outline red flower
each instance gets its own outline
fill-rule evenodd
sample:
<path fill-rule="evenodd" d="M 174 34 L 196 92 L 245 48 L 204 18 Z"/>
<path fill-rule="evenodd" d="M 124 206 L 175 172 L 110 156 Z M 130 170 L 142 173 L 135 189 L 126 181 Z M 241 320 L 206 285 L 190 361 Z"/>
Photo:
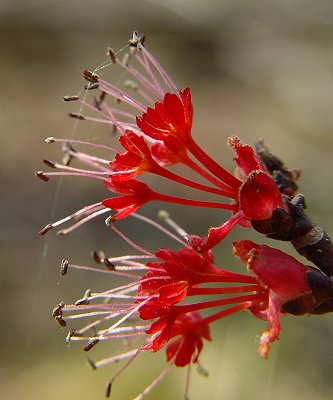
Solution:
<path fill-rule="evenodd" d="M 147 202 L 155 199 L 155 193 L 145 184 L 141 182 L 134 180 L 121 182 L 115 181 L 110 182 L 105 180 L 105 186 L 110 190 L 117 193 L 126 194 L 123 196 L 115 197 L 104 200 L 102 203 L 104 207 L 118 211 L 115 217 L 116 219 L 120 219 L 125 217 L 131 214 Z"/>
<path fill-rule="evenodd" d="M 228 139 L 236 154 L 235 161 L 241 171 L 240 179 L 236 178 L 208 155 L 194 140 L 191 132 L 193 116 L 190 88 L 179 90 L 151 53 L 138 41 L 135 48 L 132 63 L 137 62 L 141 65 L 140 70 L 123 62 L 113 56 L 111 61 L 126 71 L 137 83 L 135 91 L 123 90 L 93 74 L 86 71 L 84 76 L 90 84 L 98 84 L 102 92 L 99 100 L 95 100 L 94 108 L 99 118 L 80 115 L 81 120 L 100 122 L 111 124 L 120 131 L 120 143 L 126 149 L 124 153 L 116 152 L 114 159 L 109 163 L 111 170 L 105 166 L 106 160 L 71 150 L 69 155 L 96 169 L 85 170 L 53 164 L 51 165 L 66 172 L 37 173 L 40 178 L 46 179 L 51 175 L 77 175 L 103 180 L 108 189 L 123 196 L 105 200 L 97 205 L 101 208 L 96 215 L 106 212 L 103 207 L 118 211 L 117 219 L 128 216 L 144 204 L 150 201 L 172 202 L 177 204 L 231 210 L 234 215 L 224 224 L 210 229 L 207 238 L 189 237 L 190 244 L 201 253 L 209 250 L 227 235 L 234 225 L 251 226 L 251 221 L 269 221 L 274 211 L 286 208 L 278 187 L 259 161 L 251 147 L 242 143 L 235 135 Z M 206 201 L 168 196 L 154 191 L 144 184 L 132 180 L 146 172 L 153 173 L 187 187 L 228 199 L 230 203 L 223 201 Z M 197 173 L 199 179 L 205 179 L 208 184 L 200 183 L 174 173 L 166 167 L 178 162 L 182 163 Z M 108 96 L 126 105 L 133 110 L 125 111 L 107 103 Z M 105 174 L 109 174 L 109 180 L 105 179 Z M 95 145 L 109 149 L 107 146 Z M 87 220 L 93 219 L 92 214 Z"/>
<path fill-rule="evenodd" d="M 196 363 L 203 347 L 203 339 L 211 341 L 210 331 L 208 325 L 201 325 L 202 318 L 198 312 L 193 312 L 181 316 L 175 320 L 171 334 L 171 338 L 172 338 L 167 346 L 166 351 L 167 361 L 174 360 L 174 364 L 179 367 L 185 366 L 191 363 Z"/>
<path fill-rule="evenodd" d="M 269 352 L 270 344 L 278 338 L 280 331 L 280 325 L 279 318 L 280 314 L 287 313 L 298 315 L 309 314 L 317 314 L 319 309 L 326 302 L 330 302 L 331 297 L 329 279 L 320 272 L 302 264 L 292 257 L 279 250 L 263 245 L 258 245 L 250 241 L 247 240 L 234 243 L 234 254 L 238 256 L 247 266 L 249 270 L 256 276 L 261 285 L 267 289 L 269 294 L 267 303 L 257 304 L 254 308 L 250 308 L 256 316 L 267 321 L 269 325 L 268 329 L 261 335 L 260 342 L 259 351 L 262 357 L 266 358 Z"/>
<path fill-rule="evenodd" d="M 71 330 L 67 340 L 78 341 L 86 341 L 85 350 L 90 351 L 99 341 L 120 339 L 128 341 L 134 349 L 103 360 L 91 363 L 94 368 L 121 360 L 128 359 L 125 365 L 115 376 L 112 381 L 143 351 L 149 350 L 155 352 L 166 348 L 166 361 L 179 367 L 197 362 L 203 347 L 203 339 L 210 340 L 209 324 L 221 318 L 244 309 L 248 309 L 267 300 L 267 293 L 254 277 L 220 269 L 214 265 L 212 253 L 199 254 L 190 248 L 183 248 L 177 251 L 165 248 L 156 252 L 155 257 L 157 261 L 144 264 L 140 262 L 141 255 L 119 257 L 103 260 L 95 257 L 98 261 L 113 266 L 110 270 L 104 271 L 99 268 L 94 269 L 111 275 L 123 275 L 131 279 L 131 283 L 99 293 L 88 292 L 72 306 L 61 303 L 54 309 L 54 317 L 63 326 L 72 318 L 76 320 L 85 316 L 96 317 L 96 321 L 91 321 L 80 329 Z M 146 274 L 141 278 L 130 271 L 146 269 Z M 203 317 L 199 315 L 199 310 L 213 310 L 208 316 Z M 67 263 L 67 268 L 87 269 L 87 267 L 78 266 Z M 206 299 L 206 295 L 215 296 L 215 299 Z M 88 335 L 93 327 L 96 334 Z M 197 301 L 192 303 L 193 295 Z M 106 303 L 104 299 L 113 300 Z M 147 252 L 143 251 L 146 259 Z M 129 321 L 135 316 L 132 323 Z M 141 344 L 135 344 L 141 340 Z"/>
<path fill-rule="evenodd" d="M 110 166 L 115 173 L 110 176 L 111 180 L 116 181 L 130 180 L 145 172 L 153 172 L 155 167 L 159 167 L 153 159 L 149 148 L 143 137 L 135 134 L 134 132 L 128 130 L 118 139 L 122 145 L 127 151 L 123 154 L 117 153 L 115 157 L 114 161 L 110 162 Z"/>
<path fill-rule="evenodd" d="M 129 59 L 140 64 L 139 68 L 118 60 L 113 51 L 109 50 L 110 62 L 119 66 L 137 82 L 128 84 L 135 92 L 121 89 L 86 69 L 84 73 L 88 89 L 99 87 L 102 94 L 90 105 L 84 100 L 83 105 L 95 110 L 98 118 L 72 113 L 73 118 L 108 124 L 120 132 L 119 140 L 125 151 L 121 153 L 107 146 L 84 141 L 48 138 L 48 142 L 66 142 L 66 158 L 62 164 L 45 161 L 48 166 L 61 172 L 38 172 L 37 176 L 46 181 L 53 175 L 68 175 L 92 178 L 103 181 L 106 188 L 118 195 L 85 207 L 69 216 L 47 226 L 41 231 L 41 235 L 66 221 L 76 221 L 71 227 L 59 232 L 65 234 L 96 217 L 112 210 L 116 211 L 115 220 L 129 216 L 149 201 L 161 201 L 183 205 L 228 210 L 233 214 L 224 224 L 210 228 L 207 237 L 188 235 L 172 221 L 172 225 L 182 238 L 176 238 L 184 246 L 178 251 L 167 248 L 160 249 L 154 254 L 134 243 L 112 225 L 116 232 L 142 254 L 108 258 L 94 254 L 95 261 L 109 269 L 78 266 L 63 261 L 61 275 L 67 273 L 68 268 L 95 270 L 108 274 L 129 278 L 129 283 L 97 293 L 87 291 L 82 299 L 70 305 L 59 303 L 52 314 L 62 327 L 66 326 L 66 320 L 89 317 L 89 322 L 77 330 L 71 329 L 66 341 L 86 341 L 84 351 L 89 351 L 100 341 L 121 339 L 127 341 L 130 350 L 91 364 L 94 368 L 110 363 L 127 360 L 125 364 L 108 384 L 107 396 L 113 382 L 134 360 L 143 351 L 159 351 L 165 348 L 167 364 L 181 367 L 197 362 L 205 340 L 211 340 L 209 325 L 215 321 L 242 310 L 248 310 L 256 317 L 268 323 L 268 327 L 260 338 L 259 351 L 262 357 L 267 357 L 271 344 L 280 337 L 280 315 L 322 314 L 333 310 L 331 278 L 317 270 L 306 266 L 281 251 L 246 240 L 234 243 L 234 253 L 247 265 L 249 274 L 236 273 L 216 267 L 211 249 L 223 239 L 237 224 L 246 227 L 254 227 L 263 233 L 275 223 L 274 216 L 282 215 L 288 223 L 294 223 L 292 211 L 299 214 L 299 221 L 304 222 L 299 207 L 288 199 L 295 195 L 297 172 L 285 168 L 280 160 L 264 155 L 271 162 L 272 170 L 262 164 L 251 146 L 244 144 L 237 136 L 230 136 L 229 144 L 235 152 L 236 174 L 231 174 L 207 154 L 194 140 L 191 132 L 193 116 L 190 88 L 179 90 L 155 58 L 143 45 L 143 37 L 135 33 L 129 44 L 131 49 Z M 195 190 L 227 198 L 228 203 L 176 197 L 154 191 L 146 184 L 134 179 L 145 172 L 152 173 Z M 303 247 L 311 247 L 313 238 L 328 241 L 328 236 L 308 222 L 299 227 L 297 242 L 303 255 Z M 112 152 L 112 157 L 101 158 L 74 150 L 72 144 L 86 145 Z M 171 171 L 168 167 L 176 163 L 181 163 L 196 173 L 199 181 L 194 181 Z M 279 165 L 278 171 L 286 180 L 282 192 L 273 179 L 274 165 Z M 144 220 L 170 236 L 176 237 L 164 227 L 135 213 L 134 217 Z M 166 372 L 167 368 L 138 396 L 143 397 L 160 381 Z M 89 169 L 78 168 L 67 165 L 73 159 L 84 163 Z M 117 100 L 116 105 L 106 103 L 109 97 Z M 325 248 L 321 243 L 313 252 Z M 118 108 L 118 104 L 125 104 L 126 108 Z M 198 313 L 205 310 L 204 317 Z M 72 100 L 79 96 L 68 96 Z M 143 276 L 136 274 L 143 271 Z"/>
<path fill-rule="evenodd" d="M 162 102 L 156 102 L 154 108 L 148 107 L 146 111 L 142 116 L 138 116 L 136 119 L 138 127 L 148 136 L 156 140 L 160 140 L 163 142 L 168 137 L 172 136 L 185 145 L 191 135 L 193 112 L 191 101 L 191 94 L 189 88 L 186 88 L 177 94 L 171 93 L 166 93 Z M 168 147 L 168 142 L 165 143 Z"/>

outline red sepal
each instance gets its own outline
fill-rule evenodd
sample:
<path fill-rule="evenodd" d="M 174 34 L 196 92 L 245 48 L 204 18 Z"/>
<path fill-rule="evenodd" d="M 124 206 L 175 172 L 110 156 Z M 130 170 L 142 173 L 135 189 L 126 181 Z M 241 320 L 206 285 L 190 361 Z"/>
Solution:
<path fill-rule="evenodd" d="M 248 220 L 267 220 L 271 218 L 274 210 L 278 208 L 285 209 L 285 205 L 278 187 L 272 178 L 267 173 L 257 170 L 250 173 L 241 187 L 239 197 L 240 208 Z"/>

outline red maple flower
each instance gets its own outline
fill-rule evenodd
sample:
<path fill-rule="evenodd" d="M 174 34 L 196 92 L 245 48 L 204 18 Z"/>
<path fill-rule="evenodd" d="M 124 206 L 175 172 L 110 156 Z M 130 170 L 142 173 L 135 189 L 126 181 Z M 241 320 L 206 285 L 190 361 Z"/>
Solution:
<path fill-rule="evenodd" d="M 167 361 L 174 360 L 174 364 L 178 367 L 182 367 L 192 363 L 190 362 L 196 363 L 203 348 L 203 338 L 211 342 L 211 338 L 208 325 L 201 325 L 200 323 L 202 318 L 198 312 L 194 312 L 182 315 L 177 319 L 175 320 L 171 334 L 171 338 L 169 343 L 167 346 L 166 351 Z"/>
<path fill-rule="evenodd" d="M 281 251 L 246 240 L 234 243 L 234 252 L 247 266 L 248 274 L 235 273 L 215 265 L 212 250 L 237 224 L 246 227 L 266 227 L 271 223 L 275 214 L 291 216 L 289 197 L 295 195 L 297 172 L 284 169 L 289 180 L 283 192 L 274 181 L 270 169 L 260 161 L 252 147 L 243 143 L 237 136 L 231 136 L 228 142 L 235 153 L 236 174 L 230 173 L 214 160 L 197 144 L 192 135 L 193 108 L 190 89 L 179 90 L 163 68 L 144 45 L 143 37 L 135 33 L 129 44 L 130 50 L 126 60 L 120 61 L 110 48 L 109 53 L 111 63 L 117 65 L 135 81 L 128 82 L 124 90 L 100 78 L 96 73 L 85 70 L 83 75 L 87 82 L 86 89 L 100 88 L 100 98 L 94 98 L 93 105 L 84 100 L 82 105 L 93 110 L 99 117 L 93 117 L 71 113 L 70 116 L 78 119 L 108 124 L 121 133 L 119 141 L 124 150 L 123 154 L 108 146 L 85 141 L 49 138 L 47 142 L 62 142 L 66 144 L 66 156 L 62 165 L 45 160 L 47 166 L 60 170 L 56 172 L 36 172 L 38 177 L 46 181 L 53 175 L 67 175 L 93 178 L 102 181 L 107 189 L 117 195 L 87 206 L 67 217 L 47 226 L 40 232 L 41 236 L 54 227 L 68 221 L 76 220 L 71 227 L 57 233 L 68 233 L 90 220 L 113 210 L 117 213 L 107 220 L 110 226 L 141 254 L 109 258 L 94 254 L 94 260 L 108 269 L 78 266 L 64 262 L 61 274 L 65 274 L 68 268 L 95 270 L 108 274 L 129 278 L 131 282 L 99 293 L 87 291 L 83 297 L 73 304 L 59 303 L 52 314 L 63 328 L 68 320 L 89 317 L 89 322 L 80 329 L 69 331 L 67 341 L 86 341 L 84 350 L 88 351 L 101 341 L 122 339 L 130 349 L 109 358 L 90 363 L 95 368 L 110 363 L 128 360 L 108 384 L 107 391 L 109 396 L 112 382 L 144 351 L 156 352 L 165 349 L 168 366 L 138 397 L 143 398 L 163 377 L 171 365 L 183 367 L 197 362 L 205 340 L 211 340 L 209 327 L 211 323 L 239 311 L 248 310 L 256 317 L 268 323 L 268 327 L 260 337 L 259 352 L 266 359 L 272 343 L 280 337 L 280 315 L 323 314 L 333 309 L 331 278 L 318 270 L 304 265 Z M 205 207 L 231 211 L 232 215 L 224 224 L 209 228 L 207 237 L 188 235 L 172 221 L 172 225 L 182 238 L 177 237 L 161 225 L 134 212 L 150 201 L 158 201 L 188 206 Z M 163 247 L 153 254 L 134 243 L 114 227 L 114 221 L 131 215 L 145 221 L 182 243 L 182 248 L 177 251 Z M 177 197 L 155 191 L 135 178 L 145 173 L 151 173 L 198 191 L 226 198 L 227 202 Z M 105 150 L 109 153 L 106 159 L 74 150 L 72 144 L 84 145 Z M 169 168 L 178 162 L 196 173 L 198 180 L 193 180 L 177 174 Z M 298 241 L 303 245 L 303 238 L 313 234 L 301 226 Z M 82 161 L 89 169 L 68 166 L 71 160 Z M 117 99 L 116 105 L 107 102 L 108 98 Z M 329 239 L 320 230 L 320 240 Z"/>
<path fill-rule="evenodd" d="M 241 171 L 240 177 L 236 177 L 211 158 L 196 142 L 192 135 L 193 110 L 190 89 L 179 90 L 163 68 L 145 46 L 138 35 L 130 43 L 131 49 L 129 60 L 121 61 L 111 52 L 111 63 L 122 68 L 133 80 L 126 90 L 119 88 L 89 71 L 84 71 L 84 77 L 88 82 L 87 88 L 98 86 L 101 91 L 100 99 L 94 99 L 94 105 L 83 103 L 98 114 L 98 119 L 80 114 L 80 120 L 99 122 L 113 125 L 121 134 L 119 140 L 126 152 L 121 153 L 106 146 L 96 145 L 112 152 L 115 156 L 113 160 L 109 161 L 76 151 L 69 147 L 68 153 L 71 159 L 76 159 L 95 168 L 90 170 L 76 168 L 48 162 L 48 166 L 64 170 L 60 172 L 39 172 L 38 176 L 44 180 L 53 175 L 71 175 L 87 177 L 103 180 L 107 188 L 115 193 L 125 195 L 112 199 L 108 199 L 91 206 L 91 213 L 87 214 L 86 207 L 84 221 L 89 221 L 95 216 L 105 213 L 108 208 L 117 211 L 116 219 L 127 216 L 149 201 L 162 201 L 191 206 L 216 208 L 232 211 L 233 216 L 222 225 L 210 229 L 207 238 L 201 238 L 192 235 L 188 238 L 192 246 L 198 251 L 205 252 L 222 240 L 236 224 L 249 227 L 251 221 L 268 221 L 277 209 L 286 209 L 279 189 L 258 159 L 251 147 L 242 143 L 235 135 L 228 139 L 236 154 L 235 161 Z M 152 190 L 147 185 L 133 180 L 144 173 L 152 173 L 195 190 L 227 198 L 230 203 L 223 201 L 207 201 L 169 196 Z M 168 167 L 175 163 L 181 163 L 197 173 L 198 179 L 208 181 L 207 185 L 174 173 Z M 117 99 L 118 107 L 107 103 L 108 97 Z M 63 140 L 68 143 L 78 143 L 95 146 L 91 143 L 71 140 Z M 60 225 L 59 221 L 44 228 L 43 233 L 53 226 Z M 125 111 L 121 108 L 122 104 L 128 105 Z M 82 209 L 72 215 L 81 215 Z M 74 228 L 70 228 L 61 232 L 66 233 Z M 139 64 L 141 68 L 135 68 L 135 63 Z M 52 138 L 52 142 L 62 140 Z"/>
<path fill-rule="evenodd" d="M 311 314 L 316 314 L 320 313 L 320 308 L 327 302 L 331 302 L 330 286 L 329 279 L 319 271 L 302 264 L 292 257 L 279 250 L 263 245 L 259 245 L 247 240 L 234 243 L 234 254 L 238 256 L 247 266 L 249 270 L 257 277 L 259 283 L 268 290 L 268 302 L 260 304 L 249 309 L 258 317 L 269 322 L 269 328 L 261 335 L 260 342 L 259 351 L 262 357 L 266 358 L 269 352 L 270 344 L 278 338 L 280 331 L 280 325 L 279 318 L 280 314 L 288 313 L 296 315 Z"/>
<path fill-rule="evenodd" d="M 128 360 L 111 381 L 113 382 L 134 360 L 143 351 L 158 351 L 165 348 L 167 363 L 181 367 L 196 363 L 203 347 L 203 339 L 210 340 L 209 324 L 230 314 L 253 307 L 259 302 L 267 301 L 267 290 L 260 285 L 255 277 L 224 270 L 215 266 L 212 251 L 200 255 L 188 246 L 177 251 L 165 248 L 151 254 L 144 249 L 142 255 L 116 257 L 102 260 L 95 256 L 98 262 L 112 267 L 108 270 L 78 266 L 67 262 L 67 268 L 101 271 L 110 275 L 130 277 L 131 282 L 101 293 L 86 292 L 83 298 L 71 305 L 59 304 L 54 311 L 54 317 L 63 327 L 72 319 L 76 320 L 88 316 L 96 317 L 96 321 L 91 321 L 80 329 L 70 330 L 68 340 L 87 342 L 84 349 L 89 352 L 98 342 L 117 339 L 128 340 L 132 349 L 103 360 L 90 363 L 95 368 L 121 360 Z M 199 314 L 200 310 L 212 310 L 210 315 L 203 317 Z M 154 258 L 157 260 L 143 265 L 141 260 L 147 258 Z M 141 277 L 134 272 L 145 270 L 145 275 Z M 206 300 L 207 296 L 214 296 L 217 298 Z M 198 302 L 191 302 L 194 297 Z M 105 299 L 112 300 L 105 303 Z"/>
<path fill-rule="evenodd" d="M 102 201 L 102 205 L 107 208 L 119 211 L 115 217 L 117 219 L 123 218 L 133 213 L 144 204 L 149 201 L 157 199 L 155 194 L 145 183 L 134 180 L 129 181 L 121 182 L 116 181 L 110 182 L 105 180 L 105 186 L 110 190 L 116 193 L 126 194 L 123 196 L 115 197 Z"/>
<path fill-rule="evenodd" d="M 163 101 L 155 103 L 154 108 L 148 107 L 146 111 L 143 115 L 136 118 L 137 124 L 143 133 L 152 138 L 164 142 L 165 139 L 171 136 L 181 143 L 183 143 L 185 147 L 191 136 L 191 132 L 193 115 L 193 109 L 191 101 L 191 94 L 189 88 L 185 88 L 183 91 L 179 91 L 178 94 L 170 93 L 166 93 L 164 96 Z M 167 141 L 165 144 L 167 148 L 170 143 Z"/>

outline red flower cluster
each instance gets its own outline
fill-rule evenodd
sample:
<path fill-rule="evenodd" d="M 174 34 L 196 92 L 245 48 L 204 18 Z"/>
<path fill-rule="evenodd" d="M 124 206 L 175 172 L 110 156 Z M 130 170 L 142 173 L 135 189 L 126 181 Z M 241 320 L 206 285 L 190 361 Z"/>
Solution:
<path fill-rule="evenodd" d="M 70 117 L 112 124 L 120 133 L 119 141 L 124 150 L 122 153 L 103 145 L 73 140 L 48 138 L 48 142 L 64 142 L 68 144 L 66 156 L 94 168 L 89 170 L 45 161 L 59 172 L 38 172 L 37 176 L 47 181 L 51 175 L 75 175 L 102 180 L 107 189 L 117 195 L 88 206 L 61 220 L 46 226 L 39 234 L 43 234 L 64 222 L 79 219 L 74 224 L 60 233 L 65 234 L 94 218 L 111 210 L 117 212 L 106 222 L 134 248 L 140 250 L 140 255 L 106 258 L 94 254 L 95 261 L 105 264 L 109 269 L 103 272 L 131 278 L 131 283 L 99 293 L 89 293 L 72 305 L 59 304 L 54 311 L 54 316 L 63 327 L 67 320 L 93 316 L 97 319 L 78 330 L 71 330 L 67 340 L 86 340 L 85 351 L 89 350 L 102 339 L 128 339 L 131 350 L 92 364 L 94 368 L 108 363 L 128 359 L 126 363 L 108 384 L 108 395 L 113 381 L 143 350 L 159 351 L 165 347 L 167 363 L 181 367 L 197 362 L 205 339 L 210 341 L 209 323 L 241 310 L 248 310 L 256 317 L 267 322 L 269 326 L 260 339 L 259 351 L 262 357 L 267 357 L 271 343 L 280 336 L 280 314 L 319 314 L 332 310 L 332 300 L 330 278 L 317 269 L 307 267 L 281 251 L 246 240 L 234 243 L 234 252 L 247 266 L 249 274 L 240 274 L 215 266 L 212 250 L 237 224 L 244 227 L 253 227 L 258 231 L 282 240 L 292 240 L 296 249 L 308 233 L 303 231 L 293 240 L 300 227 L 298 223 L 303 216 L 300 204 L 294 201 L 296 172 L 285 169 L 274 157 L 265 157 L 235 136 L 229 137 L 229 144 L 235 153 L 236 175 L 231 174 L 209 156 L 192 138 L 193 110 L 190 89 L 178 90 L 166 72 L 144 45 L 142 36 L 135 33 L 129 44 L 130 51 L 123 62 L 109 49 L 110 63 L 118 65 L 134 80 L 126 85 L 135 93 L 123 90 L 102 79 L 95 72 L 85 71 L 86 89 L 100 88 L 101 94 L 92 107 L 83 101 L 98 114 L 99 118 L 71 113 Z M 163 226 L 134 212 L 150 201 L 161 201 L 182 205 L 230 210 L 233 214 L 224 224 L 210 228 L 206 238 L 186 234 L 168 216 L 164 220 L 178 232 L 178 237 Z M 162 247 L 154 254 L 136 245 L 114 227 L 115 221 L 130 215 L 142 219 L 176 239 L 183 247 L 177 251 Z M 151 173 L 193 189 L 227 198 L 228 202 L 210 201 L 177 197 L 157 192 L 136 178 L 145 173 Z M 71 144 L 79 144 L 103 148 L 114 153 L 111 161 L 74 150 Z M 182 164 L 208 183 L 203 184 L 172 172 L 170 168 L 176 163 Z M 109 96 L 132 108 L 132 112 L 108 105 L 106 100 Z M 165 374 L 165 369 L 148 388 L 141 393 L 141 398 L 153 388 Z M 66 268 L 88 268 L 66 263 Z M 145 74 L 131 65 L 138 62 Z M 139 323 L 130 322 L 135 314 Z M 145 274 L 141 276 L 135 272 L 144 270 Z M 77 95 L 65 100 L 78 100 Z M 142 259 L 151 259 L 143 264 Z M 113 300 L 108 303 L 101 300 Z M 102 268 L 91 268 L 98 271 Z"/>

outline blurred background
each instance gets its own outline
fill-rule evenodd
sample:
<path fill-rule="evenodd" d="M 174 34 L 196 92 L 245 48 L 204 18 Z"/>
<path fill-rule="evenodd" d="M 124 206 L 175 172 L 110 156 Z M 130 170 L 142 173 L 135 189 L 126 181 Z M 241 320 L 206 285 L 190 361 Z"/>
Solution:
<path fill-rule="evenodd" d="M 134 0 L 0 0 L 1 150 L 1 270 L 0 274 L 2 306 L 0 397 L 4 399 L 104 399 L 104 385 L 118 367 L 113 365 L 93 372 L 88 366 L 81 344 L 64 345 L 66 333 L 51 319 L 51 309 L 61 300 L 69 303 L 80 297 L 86 288 L 105 290 L 113 283 L 93 274 L 73 271 L 65 278 L 59 279 L 59 263 L 64 256 L 76 263 L 90 265 L 89 250 L 106 249 L 109 255 L 121 255 L 129 249 L 105 227 L 102 217 L 67 237 L 57 237 L 54 231 L 41 239 L 36 234 L 45 224 L 105 197 L 104 188 L 94 182 L 71 178 L 44 183 L 34 178 L 33 171 L 43 169 L 42 158 L 57 160 L 61 157 L 61 146 L 44 144 L 47 136 L 69 137 L 73 129 L 73 121 L 65 117 L 71 106 L 62 101 L 62 95 L 76 93 L 82 86 L 81 70 L 92 69 L 104 61 L 107 45 L 120 50 L 135 29 L 146 34 L 148 46 L 158 57 L 180 87 L 191 86 L 195 111 L 194 136 L 203 147 L 226 167 L 232 168 L 232 153 L 225 144 L 228 136 L 234 132 L 251 144 L 263 136 L 273 152 L 283 158 L 290 166 L 302 168 L 301 190 L 306 196 L 310 216 L 333 234 L 332 186 L 333 68 L 333 5 L 331 1 L 289 0 L 253 1 L 227 0 L 158 0 L 154 1 Z M 205 346 L 200 363 L 210 372 L 207 379 L 194 372 L 189 395 L 190 400 L 208 399 L 330 399 L 333 390 L 332 316 L 312 317 L 283 317 L 280 341 L 274 344 L 268 360 L 262 360 L 257 353 L 257 337 L 265 328 L 265 324 L 244 313 L 227 318 L 213 326 L 213 342 Z M 119 400 L 131 399 L 145 387 L 163 366 L 163 353 L 156 355 L 147 354 L 115 384 L 113 398 Z M 170 207 L 173 216 L 186 230 L 203 235 L 209 226 L 222 222 L 227 214 L 210 211 Z M 182 399 L 186 371 L 176 369 L 150 394 L 149 399 Z M 226 268 L 243 269 L 230 255 L 230 240 L 251 238 L 263 244 L 264 238 L 239 228 L 218 250 L 217 258 Z M 151 250 L 167 243 L 144 226 L 126 221 L 119 226 Z M 104 127 L 89 126 L 88 131 L 79 123 L 75 136 L 93 139 L 102 138 Z M 92 350 L 90 356 L 95 359 L 111 354 L 116 349 L 111 343 Z M 141 212 L 154 217 L 160 205 L 148 205 Z M 289 245 L 272 244 L 293 254 Z M 175 194 L 178 189 L 164 185 L 163 190 Z"/>

